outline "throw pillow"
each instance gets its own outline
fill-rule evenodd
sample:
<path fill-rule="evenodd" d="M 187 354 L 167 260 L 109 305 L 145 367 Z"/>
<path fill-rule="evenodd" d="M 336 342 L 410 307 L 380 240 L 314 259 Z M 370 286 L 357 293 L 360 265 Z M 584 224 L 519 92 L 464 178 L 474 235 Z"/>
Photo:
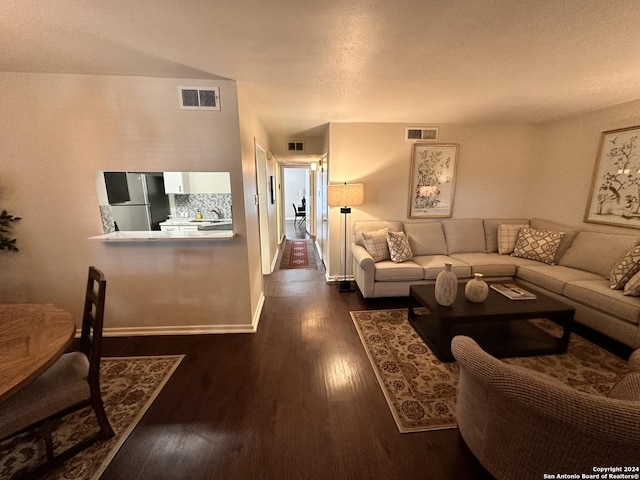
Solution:
<path fill-rule="evenodd" d="M 554 265 L 554 259 L 559 245 L 564 236 L 564 232 L 559 232 L 543 230 L 538 230 L 527 227 L 521 227 L 512 255 L 513 256 L 539 261 L 550 265 Z"/>
<path fill-rule="evenodd" d="M 379 230 L 368 232 L 363 232 L 362 236 L 364 240 L 364 247 L 373 258 L 375 263 L 376 262 L 390 259 L 390 254 L 387 241 L 388 228 L 384 228 Z"/>
<path fill-rule="evenodd" d="M 409 241 L 404 232 L 395 232 L 389 231 L 387 237 L 390 255 L 391 260 L 396 263 L 400 263 L 413 258 L 413 255 L 410 246 Z"/>
<path fill-rule="evenodd" d="M 513 253 L 520 229 L 529 225 L 524 224 L 500 224 L 498 227 L 497 239 L 498 243 L 498 250 L 499 254 L 506 255 Z"/>
<path fill-rule="evenodd" d="M 624 295 L 631 296 L 640 296 L 640 272 L 638 272 L 625 283 L 624 288 Z"/>
<path fill-rule="evenodd" d="M 613 268 L 610 274 L 610 289 L 623 289 L 625 285 L 634 275 L 640 271 L 640 246 L 635 246 L 621 258 Z"/>

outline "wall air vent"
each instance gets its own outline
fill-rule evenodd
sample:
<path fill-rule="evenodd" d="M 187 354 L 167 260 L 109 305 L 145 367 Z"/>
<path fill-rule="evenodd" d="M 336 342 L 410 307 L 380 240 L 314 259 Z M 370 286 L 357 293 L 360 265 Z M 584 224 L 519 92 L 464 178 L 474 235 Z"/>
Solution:
<path fill-rule="evenodd" d="M 287 144 L 287 151 L 290 152 L 304 152 L 304 142 L 298 141 L 288 141 Z"/>
<path fill-rule="evenodd" d="M 405 141 L 409 142 L 428 141 L 438 141 L 438 133 L 439 129 L 435 127 L 406 127 Z"/>
<path fill-rule="evenodd" d="M 220 111 L 220 106 L 219 87 L 186 87 L 182 86 L 178 87 L 179 95 L 179 105 L 181 109 L 194 110 L 213 110 Z"/>

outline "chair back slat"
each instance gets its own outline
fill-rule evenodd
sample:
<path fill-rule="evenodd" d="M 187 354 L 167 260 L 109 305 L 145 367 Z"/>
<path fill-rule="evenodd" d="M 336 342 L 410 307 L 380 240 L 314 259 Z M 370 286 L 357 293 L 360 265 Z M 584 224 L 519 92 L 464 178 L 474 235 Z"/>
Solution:
<path fill-rule="evenodd" d="M 80 349 L 87 357 L 90 364 L 89 378 L 91 383 L 97 383 L 99 378 L 99 369 L 101 353 L 101 342 L 103 326 L 106 289 L 106 281 L 103 273 L 92 265 L 89 269 L 86 291 L 80 345 Z"/>

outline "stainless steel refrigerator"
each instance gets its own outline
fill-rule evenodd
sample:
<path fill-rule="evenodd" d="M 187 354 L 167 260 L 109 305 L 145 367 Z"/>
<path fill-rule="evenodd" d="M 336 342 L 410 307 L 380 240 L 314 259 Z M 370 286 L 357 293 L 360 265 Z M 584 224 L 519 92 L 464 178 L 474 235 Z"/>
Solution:
<path fill-rule="evenodd" d="M 105 183 L 114 221 L 118 231 L 143 231 L 160 230 L 159 223 L 167 219 L 170 211 L 168 198 L 165 192 L 162 173 L 104 172 Z"/>

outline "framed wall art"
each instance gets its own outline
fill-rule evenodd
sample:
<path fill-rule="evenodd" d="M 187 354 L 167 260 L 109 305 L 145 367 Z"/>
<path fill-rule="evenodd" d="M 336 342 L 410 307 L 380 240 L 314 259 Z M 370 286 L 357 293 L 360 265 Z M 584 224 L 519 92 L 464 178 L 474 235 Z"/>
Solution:
<path fill-rule="evenodd" d="M 448 217 L 452 216 L 455 187 L 456 166 L 459 144 L 437 144 L 415 143 L 413 147 L 411 166 L 409 196 L 409 218 L 425 218 Z"/>
<path fill-rule="evenodd" d="M 640 126 L 635 126 L 622 129 L 606 131 L 602 133 L 594 170 L 590 194 L 584 220 L 588 222 L 636 228 L 640 228 L 640 146 L 638 140 L 640 136 Z"/>

